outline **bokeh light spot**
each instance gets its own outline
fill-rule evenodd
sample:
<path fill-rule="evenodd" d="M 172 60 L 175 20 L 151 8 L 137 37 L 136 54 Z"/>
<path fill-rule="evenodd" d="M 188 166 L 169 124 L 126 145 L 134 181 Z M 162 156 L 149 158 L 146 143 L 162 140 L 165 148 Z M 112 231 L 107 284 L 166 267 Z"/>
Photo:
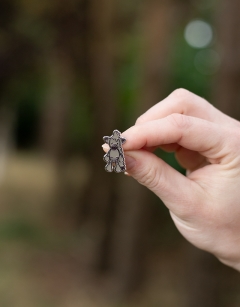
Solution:
<path fill-rule="evenodd" d="M 184 36 L 186 40 L 189 45 L 195 48 L 202 48 L 206 47 L 212 42 L 213 38 L 213 32 L 212 28 L 210 24 L 204 21 L 200 20 L 193 20 L 186 26 Z"/>

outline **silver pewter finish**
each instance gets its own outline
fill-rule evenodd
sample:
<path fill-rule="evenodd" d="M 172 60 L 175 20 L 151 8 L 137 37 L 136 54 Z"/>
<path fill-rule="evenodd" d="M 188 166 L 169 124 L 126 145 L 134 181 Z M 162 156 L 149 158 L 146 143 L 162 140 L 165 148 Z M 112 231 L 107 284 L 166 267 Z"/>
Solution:
<path fill-rule="evenodd" d="M 110 148 L 108 152 L 104 155 L 103 160 L 107 163 L 104 169 L 108 172 L 113 172 L 113 170 L 117 173 L 125 172 L 126 171 L 126 167 L 124 154 L 122 146 L 126 141 L 126 139 L 122 137 L 121 138 L 121 134 L 118 130 L 114 130 L 112 135 L 110 137 L 108 136 L 104 136 L 103 139 L 105 143 L 109 145 Z"/>

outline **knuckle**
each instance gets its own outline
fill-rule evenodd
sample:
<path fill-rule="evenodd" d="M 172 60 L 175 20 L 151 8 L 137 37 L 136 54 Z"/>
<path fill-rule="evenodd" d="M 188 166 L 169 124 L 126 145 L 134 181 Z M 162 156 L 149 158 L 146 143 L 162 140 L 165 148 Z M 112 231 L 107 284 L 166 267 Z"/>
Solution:
<path fill-rule="evenodd" d="M 136 125 L 145 123 L 146 122 L 145 117 L 146 116 L 142 115 L 138 117 L 135 123 Z"/>
<path fill-rule="evenodd" d="M 225 132 L 224 138 L 226 141 L 224 142 L 228 142 L 228 147 L 234 155 L 239 152 L 240 148 L 240 129 L 238 128 L 232 128 L 234 129 L 229 129 L 226 131 Z"/>
<path fill-rule="evenodd" d="M 151 190 L 153 191 L 157 191 L 159 189 L 160 181 L 160 175 L 158 170 L 154 167 L 150 167 L 145 174 L 143 174 L 141 178 L 141 182 L 140 183 L 147 187 Z"/>
<path fill-rule="evenodd" d="M 183 88 L 178 88 L 180 89 L 176 89 L 172 94 L 178 101 L 184 101 L 188 99 L 189 97 L 190 95 L 191 97 L 191 92 L 190 92 L 187 90 Z"/>
<path fill-rule="evenodd" d="M 170 115 L 169 114 L 168 119 L 170 122 L 172 124 L 179 129 L 188 128 L 190 126 L 190 122 L 189 117 L 181 114 L 175 113 Z"/>

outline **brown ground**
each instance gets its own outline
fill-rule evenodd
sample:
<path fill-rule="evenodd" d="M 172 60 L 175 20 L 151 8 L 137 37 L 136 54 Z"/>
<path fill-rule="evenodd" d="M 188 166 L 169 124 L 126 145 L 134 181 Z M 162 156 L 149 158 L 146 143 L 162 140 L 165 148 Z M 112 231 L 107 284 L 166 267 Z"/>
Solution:
<path fill-rule="evenodd" d="M 105 307 L 178 307 L 185 306 L 185 292 L 183 283 L 184 269 L 180 258 L 184 256 L 184 247 L 178 250 L 176 255 L 176 249 L 166 248 L 150 256 L 149 270 L 144 290 L 136 294 L 126 303 L 116 302 L 114 295 L 114 286 L 109 276 L 98 278 L 89 271 L 88 263 L 91 258 L 91 238 L 86 236 L 84 228 L 76 233 L 67 225 L 60 227 L 53 224 L 51 205 L 56 185 L 56 176 L 53 167 L 50 162 L 42 157 L 22 155 L 13 156 L 9 159 L 4 180 L 1 187 L 0 200 L 1 200 L 0 213 L 0 307 L 6 307 Z M 83 185 L 87 175 L 87 167 L 83 161 L 73 160 L 69 164 L 66 170 L 69 188 L 74 190 Z"/>

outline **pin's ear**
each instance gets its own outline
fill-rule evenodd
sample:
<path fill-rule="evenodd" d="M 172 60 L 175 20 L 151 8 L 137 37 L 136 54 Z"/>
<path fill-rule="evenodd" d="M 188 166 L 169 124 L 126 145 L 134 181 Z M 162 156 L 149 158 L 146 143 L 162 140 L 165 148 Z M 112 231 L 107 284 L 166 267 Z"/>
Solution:
<path fill-rule="evenodd" d="M 116 138 L 120 138 L 121 133 L 117 130 L 114 130 L 113 132 L 113 136 L 112 134 L 113 138 L 118 139 Z"/>
<path fill-rule="evenodd" d="M 121 141 L 123 145 L 126 141 L 126 139 L 122 137 L 121 136 Z"/>
<path fill-rule="evenodd" d="M 106 136 L 104 136 L 103 139 L 105 143 L 109 144 L 109 141 L 110 137 Z"/>

